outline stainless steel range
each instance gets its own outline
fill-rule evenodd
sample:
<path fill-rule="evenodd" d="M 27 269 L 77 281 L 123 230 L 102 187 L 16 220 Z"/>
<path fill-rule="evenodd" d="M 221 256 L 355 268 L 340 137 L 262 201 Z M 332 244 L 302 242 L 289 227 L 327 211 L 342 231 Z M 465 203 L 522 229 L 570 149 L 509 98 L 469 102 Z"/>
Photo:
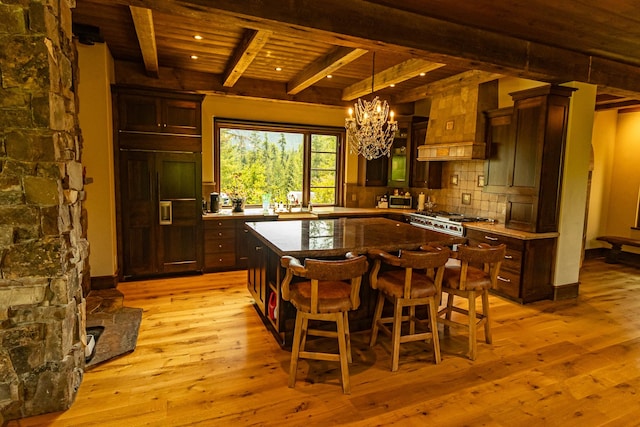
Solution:
<path fill-rule="evenodd" d="M 469 222 L 489 221 L 489 218 L 471 217 L 467 217 L 462 214 L 439 211 L 437 212 L 416 212 L 409 215 L 409 221 L 412 225 L 431 230 L 440 232 L 451 235 L 460 236 L 465 236 L 465 229 L 462 223 Z"/>

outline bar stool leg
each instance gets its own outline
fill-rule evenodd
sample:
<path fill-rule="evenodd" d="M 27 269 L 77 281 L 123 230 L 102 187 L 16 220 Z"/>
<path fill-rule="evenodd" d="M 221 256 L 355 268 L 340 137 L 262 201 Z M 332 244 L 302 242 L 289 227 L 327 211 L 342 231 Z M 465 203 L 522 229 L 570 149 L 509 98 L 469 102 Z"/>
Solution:
<path fill-rule="evenodd" d="M 347 354 L 346 355 L 347 349 L 345 329 L 344 318 L 343 313 L 336 313 L 336 319 L 338 336 L 339 352 L 339 357 L 340 361 L 343 391 L 344 394 L 350 394 L 350 384 L 348 367 Z"/>
<path fill-rule="evenodd" d="M 370 347 L 374 346 L 376 342 L 379 329 L 378 322 L 381 318 L 385 298 L 381 291 L 379 292 L 375 310 L 373 318 L 372 326 L 370 343 Z"/>
<path fill-rule="evenodd" d="M 434 297 L 429 304 L 429 316 L 430 326 L 432 334 L 432 338 L 434 354 L 435 364 L 441 363 L 441 355 L 439 339 L 438 335 L 437 318 L 436 298 Z"/>
<path fill-rule="evenodd" d="M 491 322 L 490 315 L 489 299 L 488 290 L 484 290 L 482 296 L 483 314 L 485 323 L 484 327 L 485 331 L 485 337 L 486 343 L 491 344 L 492 342 L 492 336 L 490 322 Z"/>
<path fill-rule="evenodd" d="M 468 309 L 469 335 L 469 358 L 474 361 L 476 357 L 476 333 L 477 329 L 476 325 L 477 321 L 476 316 L 476 295 L 475 291 L 470 291 L 468 301 L 469 306 Z"/>
<path fill-rule="evenodd" d="M 295 324 L 294 335 L 293 339 L 289 375 L 289 383 L 288 385 L 291 389 L 295 386 L 297 367 L 301 343 L 302 330 L 303 322 L 301 313 L 297 312 Z"/>
<path fill-rule="evenodd" d="M 351 363 L 353 362 L 352 358 L 352 354 L 350 336 L 349 323 L 348 316 L 348 312 L 345 311 L 343 315 L 344 319 L 344 325 L 346 341 L 347 355 L 348 362 Z"/>
<path fill-rule="evenodd" d="M 402 322 L 402 311 L 403 307 L 399 299 L 396 298 L 394 306 L 394 314 L 392 334 L 392 371 L 397 371 L 399 364 L 399 353 L 401 332 Z"/>

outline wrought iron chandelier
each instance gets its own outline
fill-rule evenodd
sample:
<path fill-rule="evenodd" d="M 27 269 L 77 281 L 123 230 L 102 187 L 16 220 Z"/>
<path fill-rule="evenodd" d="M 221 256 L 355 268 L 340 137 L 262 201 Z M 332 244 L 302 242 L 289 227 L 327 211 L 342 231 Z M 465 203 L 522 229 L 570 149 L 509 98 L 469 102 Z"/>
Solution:
<path fill-rule="evenodd" d="M 384 155 L 389 156 L 391 148 L 397 128 L 397 123 L 394 119 L 394 113 L 389 108 L 387 101 L 381 100 L 377 96 L 371 101 L 364 100 L 359 98 L 354 106 L 354 109 L 349 108 L 349 117 L 345 119 L 345 126 L 348 144 L 352 153 L 354 152 L 363 156 L 368 160 L 376 159 Z M 375 59 L 375 52 L 373 55 L 372 86 L 371 92 L 373 95 L 374 89 Z"/>

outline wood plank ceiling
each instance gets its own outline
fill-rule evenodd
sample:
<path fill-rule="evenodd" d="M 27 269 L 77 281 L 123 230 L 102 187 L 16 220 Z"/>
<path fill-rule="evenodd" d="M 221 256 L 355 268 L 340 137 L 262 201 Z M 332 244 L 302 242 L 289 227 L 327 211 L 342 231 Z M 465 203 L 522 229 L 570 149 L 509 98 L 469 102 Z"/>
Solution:
<path fill-rule="evenodd" d="M 480 82 L 508 75 L 555 83 L 575 80 L 599 85 L 596 109 L 640 106 L 640 4 L 633 0 L 619 0 L 606 2 L 539 0 L 528 0 L 453 2 L 449 0 L 407 0 L 400 2 L 385 0 L 301 0 L 285 2 L 278 0 L 168 0 L 163 2 L 139 0 L 77 0 L 73 13 L 74 31 L 81 41 L 90 43 L 100 38 L 106 42 L 116 62 L 117 81 L 121 83 L 336 105 L 347 105 L 357 98 L 374 92 L 396 104 L 409 103 L 424 98 L 448 85 L 466 81 Z"/>

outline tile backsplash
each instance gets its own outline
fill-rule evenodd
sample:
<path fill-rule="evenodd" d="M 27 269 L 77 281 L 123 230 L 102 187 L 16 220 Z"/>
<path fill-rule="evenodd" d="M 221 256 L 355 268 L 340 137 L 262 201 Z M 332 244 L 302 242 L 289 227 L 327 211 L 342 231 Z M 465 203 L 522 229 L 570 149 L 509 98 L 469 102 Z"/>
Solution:
<path fill-rule="evenodd" d="M 417 202 L 418 196 L 421 192 L 435 200 L 436 205 L 434 210 L 462 213 L 468 216 L 475 216 L 491 218 L 499 222 L 504 223 L 506 208 L 506 195 L 502 194 L 484 192 L 481 185 L 484 177 L 484 161 L 479 160 L 475 161 L 452 161 L 443 163 L 442 174 L 442 188 L 435 190 L 415 188 L 400 188 L 404 192 L 408 191 L 412 194 L 414 201 L 414 207 Z M 353 184 L 347 184 L 346 207 L 374 207 L 376 203 L 376 196 L 393 191 L 394 187 L 366 187 Z"/>

